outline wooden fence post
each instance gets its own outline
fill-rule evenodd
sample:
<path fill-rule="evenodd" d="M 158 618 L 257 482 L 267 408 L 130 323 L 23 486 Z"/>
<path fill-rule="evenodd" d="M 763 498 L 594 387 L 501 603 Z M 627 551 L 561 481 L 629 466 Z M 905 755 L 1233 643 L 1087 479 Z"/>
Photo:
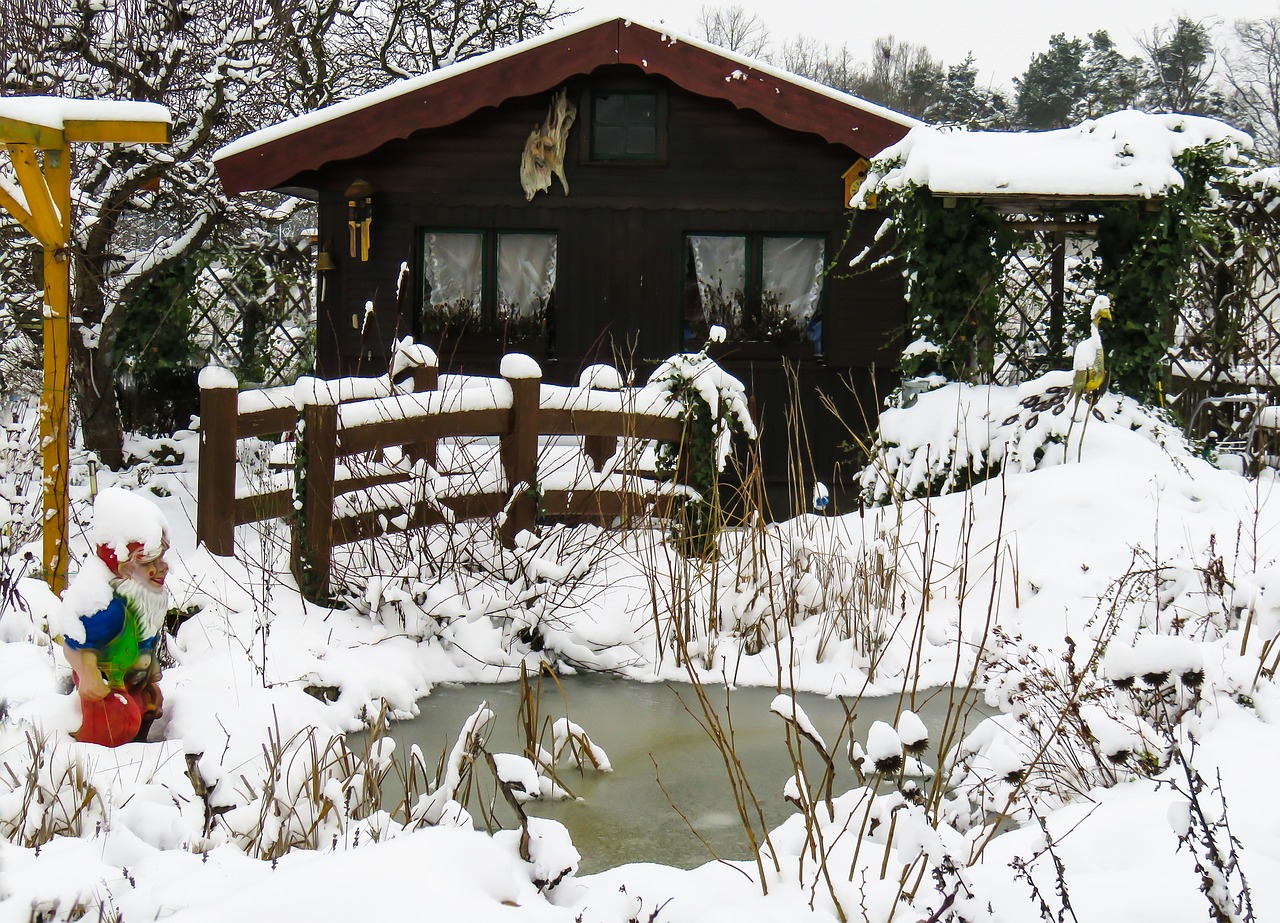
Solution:
<path fill-rule="evenodd" d="M 590 460 L 596 473 L 602 472 L 605 464 L 618 450 L 619 436 L 587 435 L 582 437 L 583 452 Z M 601 390 L 616 391 L 622 390 L 622 379 L 615 368 L 604 365 L 595 365 L 584 369 L 579 378 L 579 386 Z"/>
<path fill-rule="evenodd" d="M 422 365 L 412 368 L 411 373 L 413 384 L 414 393 L 429 392 L 438 390 L 438 365 Z M 437 444 L 435 439 L 428 439 L 405 446 L 409 454 L 414 461 L 421 459 L 425 461 L 428 466 L 435 468 L 437 460 Z"/>
<path fill-rule="evenodd" d="M 215 367 L 207 367 L 201 371 L 199 378 L 200 396 L 200 423 L 198 473 L 196 538 L 213 554 L 227 557 L 234 554 L 236 468 L 237 464 L 238 384 L 231 371 Z"/>
<path fill-rule="evenodd" d="M 521 531 L 533 531 L 536 525 L 540 488 L 537 478 L 537 461 L 539 425 L 541 370 L 536 361 L 524 354 L 513 353 L 503 356 L 500 371 L 512 390 L 512 424 L 510 432 L 500 438 L 500 454 L 509 490 L 518 493 L 510 499 L 500 531 L 501 539 L 505 547 L 514 548 L 516 535 Z"/>
<path fill-rule="evenodd" d="M 338 407 L 331 403 L 308 403 L 303 407 L 296 450 L 295 477 L 297 496 L 295 503 L 291 553 L 292 570 L 304 597 L 313 602 L 322 603 L 328 599 L 332 552 Z"/>

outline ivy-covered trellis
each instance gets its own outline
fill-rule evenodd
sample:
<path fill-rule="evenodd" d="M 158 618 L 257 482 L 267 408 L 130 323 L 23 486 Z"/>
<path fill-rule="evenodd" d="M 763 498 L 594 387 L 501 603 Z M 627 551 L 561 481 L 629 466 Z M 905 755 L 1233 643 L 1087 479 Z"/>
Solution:
<path fill-rule="evenodd" d="M 1059 132 L 1006 134 L 918 128 L 876 161 L 854 205 L 873 203 L 892 220 L 907 286 L 910 315 L 902 369 L 905 378 L 932 376 L 933 381 L 987 382 L 1002 378 L 999 358 L 1019 354 L 1019 344 L 1009 339 L 1028 336 L 1024 325 L 1008 325 L 1002 299 L 1012 291 L 1032 293 L 1031 287 L 1010 285 L 1005 272 L 1026 241 L 1027 228 L 1054 227 L 1060 246 L 1067 230 L 1093 238 L 1092 258 L 1074 261 L 1075 278 L 1054 283 L 1108 295 L 1116 309 L 1104 335 L 1112 388 L 1149 404 L 1163 405 L 1180 301 L 1192 265 L 1204 242 L 1222 238 L 1219 186 L 1237 180 L 1249 139 L 1223 123 L 1200 117 L 1123 112 Z M 1087 300 L 1054 294 L 1059 313 L 1049 316 L 1051 331 L 1038 331 L 1041 360 L 1062 361 L 1071 353 L 1064 340 L 1088 328 Z M 1027 368 L 1027 377 L 1044 368 Z M 1061 317 L 1064 304 L 1073 314 Z"/>

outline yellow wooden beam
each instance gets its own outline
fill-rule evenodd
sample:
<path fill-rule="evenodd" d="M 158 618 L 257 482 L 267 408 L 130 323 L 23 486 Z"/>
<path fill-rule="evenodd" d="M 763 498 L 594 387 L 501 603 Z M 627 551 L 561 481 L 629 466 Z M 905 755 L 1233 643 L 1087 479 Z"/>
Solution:
<path fill-rule="evenodd" d="M 0 206 L 13 215 L 44 247 L 44 385 L 39 413 L 43 462 L 43 546 L 46 580 L 59 596 L 67 586 L 69 558 L 68 500 L 70 413 L 71 189 L 71 142 L 110 143 L 169 143 L 172 127 L 164 121 L 120 120 L 66 120 L 62 129 L 0 115 L 0 143 L 7 147 L 26 205 L 0 186 Z"/>
<path fill-rule="evenodd" d="M 63 133 L 67 142 L 126 143 L 168 144 L 171 139 L 171 125 L 163 122 L 135 121 L 67 120 L 64 124 Z"/>
<path fill-rule="evenodd" d="M 171 125 L 164 122 L 125 120 L 65 120 L 61 129 L 24 120 L 0 116 L 0 142 L 31 145 L 42 150 L 60 148 L 67 142 L 124 143 L 168 143 L 171 139 Z"/>
<path fill-rule="evenodd" d="M 63 133 L 60 129 L 15 118 L 0 116 L 0 142 L 7 144 L 26 144 L 42 149 L 61 148 L 64 142 Z"/>
<path fill-rule="evenodd" d="M 58 223 L 59 247 L 44 247 L 44 384 L 41 406 L 41 432 L 43 451 L 43 510 L 45 527 L 43 533 L 43 558 L 47 579 L 54 592 L 60 595 L 67 585 L 69 566 L 69 532 L 68 509 L 70 418 L 70 306 L 71 254 L 66 244 L 71 239 L 71 153 L 68 145 L 45 154 L 41 184 L 51 200 Z"/>
<path fill-rule="evenodd" d="M 32 236 L 36 238 L 38 242 L 45 246 L 57 246 L 57 241 L 41 239 L 39 230 L 36 225 L 34 220 L 23 204 L 7 192 L 4 186 L 0 184 L 0 208 L 6 211 Z"/>
<path fill-rule="evenodd" d="M 35 147 L 23 144 L 8 144 L 7 148 L 20 185 L 26 198 L 29 213 L 35 228 L 35 235 L 42 244 L 56 248 L 64 246 L 68 239 L 63 230 L 64 218 L 60 213 L 46 178 L 46 174 L 37 160 Z M 62 148 L 59 155 L 46 160 L 69 160 L 69 150 Z"/>

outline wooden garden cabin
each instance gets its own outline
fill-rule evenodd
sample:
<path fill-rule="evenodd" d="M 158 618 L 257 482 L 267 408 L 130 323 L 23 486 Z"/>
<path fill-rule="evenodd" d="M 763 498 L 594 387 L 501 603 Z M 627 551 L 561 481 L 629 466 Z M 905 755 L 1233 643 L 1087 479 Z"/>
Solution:
<path fill-rule="evenodd" d="M 319 202 L 317 362 L 319 375 L 369 373 L 385 367 L 392 340 L 409 334 L 436 347 L 443 370 L 492 374 L 504 349 L 526 351 L 542 361 L 547 381 L 570 382 L 592 361 L 619 361 L 645 375 L 655 360 L 702 344 L 712 321 L 729 327 L 722 363 L 746 382 L 762 427 L 766 473 L 776 481 L 787 478 L 788 377 L 784 363 L 795 369 L 818 477 L 828 479 L 845 435 L 819 406 L 818 390 L 829 392 L 854 420 L 893 384 L 906 308 L 896 269 L 848 275 L 848 260 L 870 245 L 882 218 L 847 210 L 846 173 L 907 133 L 915 120 L 748 59 L 634 22 L 616 19 L 542 36 L 256 132 L 220 151 L 216 165 L 228 194 L 270 189 L 311 198 Z M 841 379 L 857 384 L 858 401 Z"/>

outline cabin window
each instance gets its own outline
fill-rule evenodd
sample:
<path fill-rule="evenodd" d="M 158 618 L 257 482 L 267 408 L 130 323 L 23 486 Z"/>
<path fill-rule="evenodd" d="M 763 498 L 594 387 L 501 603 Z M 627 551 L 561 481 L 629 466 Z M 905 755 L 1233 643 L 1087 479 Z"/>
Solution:
<path fill-rule="evenodd" d="M 656 92 L 633 92 L 595 91 L 590 96 L 590 141 L 589 160 L 594 161 L 657 161 L 665 158 L 665 98 Z"/>
<path fill-rule="evenodd" d="M 779 343 L 811 341 L 818 352 L 821 346 L 820 304 L 824 272 L 825 238 L 818 236 L 775 236 L 753 235 L 687 235 L 686 263 L 685 346 L 694 348 L 704 343 L 711 324 L 725 327 L 730 340 L 770 341 Z"/>
<path fill-rule="evenodd" d="M 557 238 L 553 233 L 514 231 L 428 231 L 424 233 L 423 256 L 424 296 L 420 327 L 424 333 L 504 333 L 509 337 L 544 334 L 550 317 L 556 280 Z"/>

